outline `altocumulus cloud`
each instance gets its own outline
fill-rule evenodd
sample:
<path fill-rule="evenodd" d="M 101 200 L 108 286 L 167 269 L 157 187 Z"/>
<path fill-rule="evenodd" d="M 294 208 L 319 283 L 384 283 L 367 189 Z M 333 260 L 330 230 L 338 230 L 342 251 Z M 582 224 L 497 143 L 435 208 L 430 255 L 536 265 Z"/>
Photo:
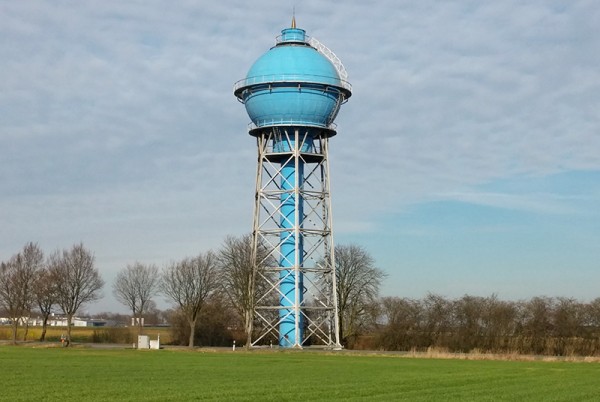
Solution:
<path fill-rule="evenodd" d="M 92 3 L 64 1 L 3 2 L 0 6 L 0 72 L 0 223 L 0 258 L 6 259 L 29 240 L 39 241 L 44 248 L 64 247 L 81 240 L 93 249 L 109 275 L 131 260 L 166 261 L 218 245 L 224 235 L 249 231 L 255 166 L 254 141 L 244 133 L 248 117 L 232 95 L 232 84 L 243 77 L 253 61 L 274 43 L 274 38 L 289 21 L 293 4 L 271 1 L 186 2 L 127 2 L 110 0 Z M 592 1 L 479 2 L 387 1 L 372 3 L 357 1 L 333 2 L 305 1 L 296 4 L 297 23 L 336 52 L 348 69 L 355 93 L 338 117 L 339 135 L 332 139 L 333 196 L 338 233 L 357 235 L 378 230 L 378 219 L 390 211 L 399 211 L 425 201 L 453 200 L 502 208 L 518 208 L 560 213 L 569 200 L 545 191 L 530 195 L 499 191 L 492 183 L 508 178 L 545 177 L 577 170 L 599 171 L 600 55 L 600 8 Z M 582 192 L 586 207 L 598 200 L 599 194 Z"/>

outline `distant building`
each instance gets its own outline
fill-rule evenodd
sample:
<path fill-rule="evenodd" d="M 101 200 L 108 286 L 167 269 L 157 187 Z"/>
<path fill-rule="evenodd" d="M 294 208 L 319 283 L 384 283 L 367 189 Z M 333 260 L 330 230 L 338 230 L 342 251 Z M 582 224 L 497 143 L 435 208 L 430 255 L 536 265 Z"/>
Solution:
<path fill-rule="evenodd" d="M 72 327 L 103 327 L 107 325 L 107 320 L 86 318 L 73 317 L 72 322 Z M 54 315 L 47 320 L 47 325 L 51 327 L 67 327 L 67 317 Z M 19 320 L 21 325 L 27 324 L 29 326 L 34 327 L 43 325 L 43 319 L 39 317 L 21 317 Z M 0 325 L 8 325 L 12 324 L 12 320 L 10 318 L 0 317 Z"/>

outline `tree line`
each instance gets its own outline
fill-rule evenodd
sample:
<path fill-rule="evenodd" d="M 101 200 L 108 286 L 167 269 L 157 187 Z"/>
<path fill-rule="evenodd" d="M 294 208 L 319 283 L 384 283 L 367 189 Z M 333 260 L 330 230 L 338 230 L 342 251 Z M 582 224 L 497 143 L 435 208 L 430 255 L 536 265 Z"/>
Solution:
<path fill-rule="evenodd" d="M 45 338 L 47 322 L 54 306 L 58 306 L 67 318 L 67 332 L 66 345 L 70 345 L 71 337 L 71 326 L 74 315 L 84 304 L 95 301 L 101 297 L 100 291 L 105 284 L 94 264 L 94 255 L 81 244 L 74 245 L 71 249 L 57 250 L 46 258 L 38 245 L 30 242 L 24 246 L 22 250 L 5 262 L 0 262 L 0 304 L 12 320 L 12 341 L 16 342 L 18 327 L 24 317 L 29 317 L 34 309 L 38 309 L 43 321 L 41 340 Z M 28 321 L 24 321 L 26 331 L 24 337 L 27 336 Z"/>
<path fill-rule="evenodd" d="M 209 251 L 169 263 L 160 269 L 156 265 L 133 262 L 120 270 L 112 284 L 112 292 L 118 301 L 129 308 L 141 334 L 143 330 L 143 318 L 155 305 L 153 299 L 161 295 L 167 298 L 174 307 L 168 315 L 177 342 L 193 346 L 199 342 L 203 344 L 230 344 L 235 338 L 249 346 L 254 324 L 254 304 L 259 294 L 264 290 L 254 283 L 254 264 L 252 236 L 248 234 L 240 237 L 227 237 L 217 251 Z M 66 346 L 70 344 L 73 317 L 84 306 L 101 298 L 101 291 L 105 284 L 96 266 L 93 253 L 79 243 L 68 249 L 58 250 L 46 257 L 37 244 L 28 243 L 22 250 L 5 262 L 0 263 L 0 305 L 11 319 L 13 343 L 17 341 L 18 325 L 24 325 L 26 339 L 28 322 L 22 319 L 35 312 L 42 316 L 42 331 L 40 340 L 44 341 L 49 315 L 56 310 L 62 312 L 67 318 Z M 337 246 L 338 298 L 343 301 L 339 306 L 341 340 L 345 342 L 360 333 L 363 317 L 376 299 L 384 273 L 375 266 L 372 258 L 361 246 Z M 266 249 L 259 246 L 257 260 L 268 261 Z"/>
<path fill-rule="evenodd" d="M 387 274 L 378 268 L 369 252 L 359 245 L 339 245 L 335 247 L 338 308 L 340 338 L 344 347 L 390 350 L 424 350 L 435 348 L 451 352 L 469 352 L 474 350 L 483 352 L 560 355 L 600 355 L 600 297 L 587 304 L 571 298 L 536 297 L 519 301 L 503 301 L 495 295 L 484 297 L 466 295 L 456 300 L 431 293 L 421 299 L 379 296 L 380 287 Z M 189 345 L 230 345 L 234 339 L 249 346 L 254 324 L 253 313 L 255 299 L 263 290 L 253 285 L 254 271 L 251 234 L 238 237 L 228 236 L 219 248 L 171 262 L 160 268 L 155 265 L 133 262 L 120 270 L 112 284 L 112 292 L 118 301 L 129 308 L 141 334 L 143 330 L 143 318 L 150 315 L 166 317 L 171 326 L 175 342 Z M 62 312 L 68 320 L 67 337 L 68 344 L 73 316 L 85 305 L 99 299 L 104 283 L 94 262 L 94 255 L 81 244 L 73 245 L 70 249 L 58 250 L 46 257 L 36 244 L 28 243 L 21 251 L 0 265 L 0 306 L 12 320 L 12 335 L 15 342 L 20 319 L 35 311 L 41 315 L 43 323 L 41 339 L 44 339 L 47 320 L 53 310 Z M 159 295 L 169 300 L 173 308 L 165 312 L 159 312 L 154 301 Z M 267 252 L 259 247 L 258 253 Z"/>
<path fill-rule="evenodd" d="M 175 307 L 170 316 L 175 340 L 192 347 L 198 342 L 215 345 L 231 344 L 231 340 L 239 340 L 249 348 L 253 331 L 258 329 L 253 314 L 256 300 L 265 292 L 261 287 L 269 284 L 254 281 L 256 271 L 264 268 L 254 264 L 252 236 L 248 234 L 240 237 L 228 236 L 217 252 L 211 251 L 168 264 L 160 273 L 156 266 L 145 266 L 139 263 L 128 266 L 118 274 L 113 287 L 113 292 L 119 301 L 130 308 L 136 319 L 145 313 L 144 305 L 151 297 L 163 293 Z M 340 338 L 346 343 L 360 333 L 363 317 L 368 313 L 370 305 L 376 300 L 384 273 L 374 265 L 374 260 L 367 251 L 355 245 L 335 247 L 338 299 L 344 301 L 338 304 L 340 327 Z M 268 261 L 267 250 L 259 245 L 257 261 Z"/>
<path fill-rule="evenodd" d="M 368 334 L 368 347 L 387 350 L 425 350 L 432 348 L 453 352 L 513 353 L 543 355 L 583 355 L 588 356 L 600 354 L 600 297 L 588 303 L 565 297 L 534 297 L 528 300 L 514 301 L 501 300 L 495 295 L 484 297 L 467 295 L 453 300 L 433 293 L 421 299 L 390 297 L 381 298 L 373 307 L 373 314 L 370 319 Z"/>

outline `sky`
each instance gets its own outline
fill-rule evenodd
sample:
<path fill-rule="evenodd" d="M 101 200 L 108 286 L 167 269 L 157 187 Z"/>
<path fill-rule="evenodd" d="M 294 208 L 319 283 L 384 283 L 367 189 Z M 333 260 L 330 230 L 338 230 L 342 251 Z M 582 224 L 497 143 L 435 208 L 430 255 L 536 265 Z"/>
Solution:
<path fill-rule="evenodd" d="M 106 283 L 101 301 L 87 307 L 88 312 L 127 311 L 112 296 L 111 286 L 117 271 L 136 261 L 160 266 L 219 247 L 226 236 L 251 232 L 256 165 L 256 141 L 247 134 L 248 116 L 233 94 L 233 84 L 244 77 L 253 62 L 273 45 L 281 29 L 289 27 L 294 8 L 298 26 L 330 48 L 344 62 L 354 93 L 337 118 L 338 134 L 330 140 L 330 155 L 335 243 L 363 245 L 387 274 L 381 295 L 420 298 L 430 292 L 453 298 L 468 294 L 518 300 L 538 296 L 572 297 L 584 301 L 600 297 L 600 4 L 596 0 L 414 1 L 206 1 L 118 0 L 86 1 L 0 1 L 0 260 L 5 261 L 33 240 L 48 254 L 81 242 L 94 253 L 97 266 Z"/>

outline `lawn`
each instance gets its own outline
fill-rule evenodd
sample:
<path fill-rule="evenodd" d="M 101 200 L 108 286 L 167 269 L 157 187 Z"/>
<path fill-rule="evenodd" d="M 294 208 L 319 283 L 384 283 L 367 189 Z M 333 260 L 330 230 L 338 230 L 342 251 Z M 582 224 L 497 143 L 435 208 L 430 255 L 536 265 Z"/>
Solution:
<path fill-rule="evenodd" d="M 388 401 L 396 400 L 421 401 L 594 401 L 600 400 L 600 363 L 500 361 L 402 358 L 386 356 L 362 356 L 321 352 L 208 352 L 180 350 L 141 351 L 131 350 L 103 350 L 87 348 L 36 348 L 20 346 L 0 346 L 0 400 L 15 401 L 21 400 L 100 401 L 120 400 L 141 401 L 232 400 L 265 401 L 361 400 Z"/>

